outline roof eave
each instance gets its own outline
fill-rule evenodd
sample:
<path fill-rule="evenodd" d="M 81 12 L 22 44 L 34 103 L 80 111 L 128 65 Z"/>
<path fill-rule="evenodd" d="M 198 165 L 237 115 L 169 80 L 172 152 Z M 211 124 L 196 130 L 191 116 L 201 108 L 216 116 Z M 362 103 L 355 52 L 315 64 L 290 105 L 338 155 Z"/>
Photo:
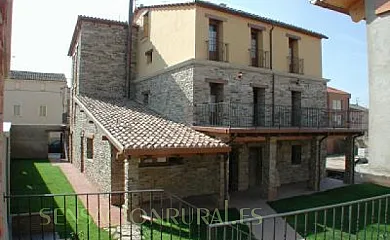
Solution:
<path fill-rule="evenodd" d="M 337 6 L 330 4 L 322 0 L 312 0 L 311 3 L 318 6 L 325 8 L 341 13 L 348 15 L 349 15 L 349 11 L 347 9 Z"/>
<path fill-rule="evenodd" d="M 181 3 L 163 4 L 147 6 L 143 6 L 137 9 L 140 10 L 149 9 L 173 7 L 199 6 L 227 13 L 235 15 L 239 15 L 247 18 L 277 26 L 294 31 L 299 32 L 306 35 L 322 39 L 329 39 L 326 35 L 312 31 L 302 28 L 285 23 L 270 19 L 265 19 L 267 18 L 261 20 L 259 15 L 256 19 L 255 14 L 249 14 L 251 13 L 244 14 L 245 12 L 237 9 L 233 9 L 221 7 L 215 4 L 201 0 L 194 0 L 193 2 Z"/>
<path fill-rule="evenodd" d="M 123 145 L 102 125 L 93 115 L 88 109 L 77 97 L 73 97 L 74 100 L 85 112 L 93 121 L 104 133 L 109 141 L 113 144 L 118 151 L 119 153 L 123 153 L 125 149 Z"/>

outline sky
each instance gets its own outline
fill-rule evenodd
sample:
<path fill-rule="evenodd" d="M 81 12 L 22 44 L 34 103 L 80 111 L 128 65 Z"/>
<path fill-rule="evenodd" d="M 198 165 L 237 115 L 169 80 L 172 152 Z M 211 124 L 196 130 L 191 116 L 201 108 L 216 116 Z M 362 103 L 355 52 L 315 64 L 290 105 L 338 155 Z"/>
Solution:
<path fill-rule="evenodd" d="M 78 15 L 83 15 L 127 21 L 129 0 L 14 0 L 12 40 L 12 50 L 11 69 L 18 70 L 65 73 L 68 79 L 71 75 L 71 61 L 67 54 Z M 224 3 L 231 7 L 250 12 L 259 15 L 292 24 L 324 34 L 330 38 L 323 41 L 323 77 L 331 80 L 327 85 L 352 93 L 351 103 L 357 102 L 361 105 L 368 106 L 368 82 L 366 32 L 365 22 L 353 23 L 350 17 L 312 5 L 308 0 L 209 0 L 215 3 Z M 182 2 L 175 0 L 135 0 L 137 5 L 141 4 L 148 5 L 160 3 Z"/>

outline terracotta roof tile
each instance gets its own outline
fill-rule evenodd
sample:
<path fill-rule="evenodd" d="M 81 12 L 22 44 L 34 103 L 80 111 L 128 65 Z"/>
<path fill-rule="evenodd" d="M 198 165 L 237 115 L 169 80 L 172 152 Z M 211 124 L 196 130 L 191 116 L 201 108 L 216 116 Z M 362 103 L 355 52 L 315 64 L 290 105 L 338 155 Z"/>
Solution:
<path fill-rule="evenodd" d="M 24 80 L 29 80 L 48 81 L 57 81 L 66 82 L 66 78 L 64 74 L 56 73 L 47 73 L 39 72 L 23 71 L 19 71 L 11 70 L 9 75 L 9 79 Z"/>
<path fill-rule="evenodd" d="M 188 126 L 168 120 L 142 105 L 133 101 L 129 101 L 125 99 L 119 100 L 102 101 L 83 96 L 78 96 L 77 99 L 118 142 L 126 149 L 160 149 L 183 148 L 229 148 L 223 142 L 196 131 Z"/>
<path fill-rule="evenodd" d="M 327 87 L 327 91 L 328 93 L 332 93 L 343 94 L 350 95 L 350 93 L 344 91 L 331 87 Z"/>

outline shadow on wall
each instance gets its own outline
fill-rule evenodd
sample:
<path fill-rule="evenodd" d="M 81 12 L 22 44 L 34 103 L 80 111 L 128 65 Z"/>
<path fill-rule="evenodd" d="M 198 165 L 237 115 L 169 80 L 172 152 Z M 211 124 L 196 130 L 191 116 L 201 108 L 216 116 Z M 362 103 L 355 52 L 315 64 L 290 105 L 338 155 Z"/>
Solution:
<path fill-rule="evenodd" d="M 135 95 L 136 100 L 171 120 L 177 122 L 182 122 L 188 124 L 192 124 L 193 122 L 192 118 L 193 112 L 192 102 L 193 96 L 193 78 L 194 72 L 193 67 L 189 66 L 179 68 L 160 74 L 134 81 Z M 152 62 L 147 65 L 145 69 L 165 69 L 169 66 L 152 43 L 151 47 L 152 51 Z M 148 54 L 148 52 L 144 53 L 140 52 L 138 61 L 150 61 Z"/>

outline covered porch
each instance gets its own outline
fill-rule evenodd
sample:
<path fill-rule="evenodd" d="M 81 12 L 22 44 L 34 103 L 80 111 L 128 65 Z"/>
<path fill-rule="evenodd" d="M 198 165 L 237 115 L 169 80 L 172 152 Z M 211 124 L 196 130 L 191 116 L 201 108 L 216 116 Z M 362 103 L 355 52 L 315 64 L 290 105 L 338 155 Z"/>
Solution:
<path fill-rule="evenodd" d="M 297 186 L 303 191 L 319 191 L 321 188 L 322 180 L 326 175 L 325 167 L 326 159 L 326 140 L 328 136 L 342 136 L 346 138 L 347 142 L 345 149 L 346 160 L 345 167 L 346 171 L 344 183 L 353 183 L 353 149 L 355 138 L 362 134 L 360 130 L 346 129 L 301 129 L 297 128 L 281 129 L 237 128 L 208 128 L 196 127 L 198 131 L 202 130 L 209 135 L 222 139 L 231 146 L 232 150 L 229 155 L 228 184 L 228 191 L 230 196 L 238 195 L 242 192 L 251 192 L 256 195 L 268 200 L 273 200 L 284 196 L 288 189 L 294 186 L 293 191 Z"/>

